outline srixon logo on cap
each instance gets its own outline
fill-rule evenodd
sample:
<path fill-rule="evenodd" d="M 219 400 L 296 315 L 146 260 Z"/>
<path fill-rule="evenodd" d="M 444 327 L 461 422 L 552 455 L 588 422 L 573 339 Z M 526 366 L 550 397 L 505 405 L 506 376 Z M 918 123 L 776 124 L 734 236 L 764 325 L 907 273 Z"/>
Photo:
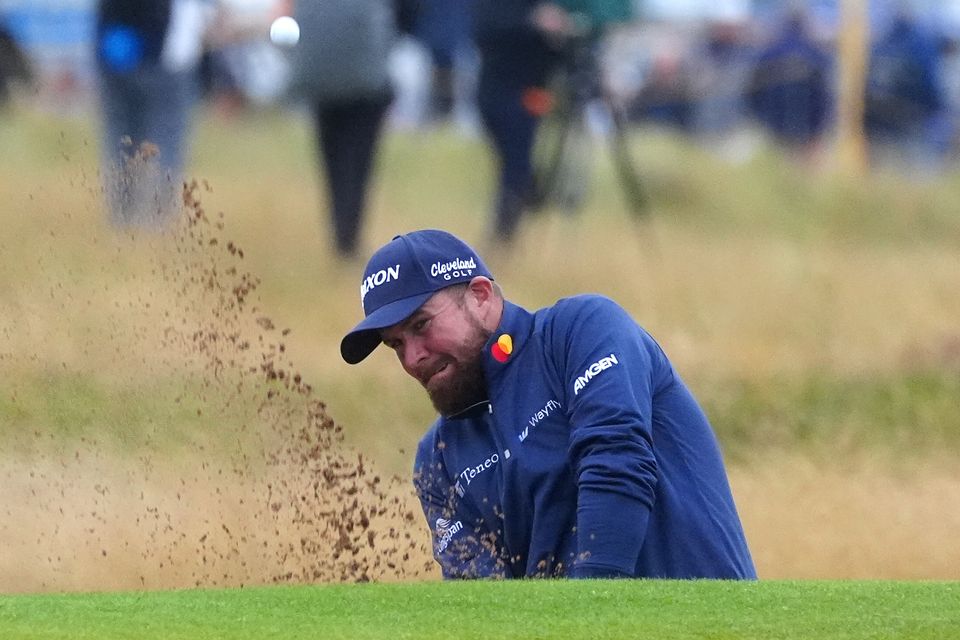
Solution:
<path fill-rule="evenodd" d="M 361 304 L 365 299 L 366 295 L 373 289 L 380 285 L 399 279 L 400 264 L 396 265 L 383 269 L 371 274 L 364 279 L 360 286 Z"/>

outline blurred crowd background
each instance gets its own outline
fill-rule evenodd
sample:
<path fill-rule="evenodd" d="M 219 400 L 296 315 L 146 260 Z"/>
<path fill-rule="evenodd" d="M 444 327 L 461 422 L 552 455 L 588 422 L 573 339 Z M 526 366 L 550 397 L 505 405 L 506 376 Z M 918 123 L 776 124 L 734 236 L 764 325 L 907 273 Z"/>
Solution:
<path fill-rule="evenodd" d="M 960 143 L 960 0 L 634 0 L 636 19 L 609 32 L 605 40 L 604 71 L 608 86 L 633 120 L 671 128 L 708 144 L 734 161 L 746 157 L 761 135 L 770 136 L 803 159 L 815 155 L 820 142 L 836 125 L 841 47 L 845 5 L 863 18 L 870 58 L 864 76 L 864 130 L 872 144 L 872 157 L 896 158 L 905 168 L 927 171 L 957 160 Z M 0 0 L 0 100 L 21 99 L 39 108 L 70 113 L 86 109 L 95 102 L 96 76 L 95 60 L 96 0 Z M 474 97 L 479 62 L 471 40 L 471 0 L 422 0 L 416 24 L 396 45 L 389 62 L 396 95 L 388 115 L 389 126 L 414 128 L 450 121 L 467 136 L 480 130 Z M 270 43 L 266 26 L 261 24 L 242 38 L 226 39 L 205 50 L 201 67 L 205 96 L 227 115 L 243 109 L 271 108 L 284 104 L 289 53 Z M 221 10 L 237 24 L 254 23 L 277 5 L 271 0 L 221 0 Z M 593 125 L 603 129 L 602 113 Z"/>
<path fill-rule="evenodd" d="M 668 128 L 692 139 L 733 162 L 747 161 L 763 142 L 772 142 L 803 164 L 818 166 L 830 141 L 836 141 L 841 114 L 848 113 L 851 79 L 863 86 L 854 92 L 854 132 L 865 165 L 887 165 L 914 175 L 936 175 L 960 160 L 960 0 L 632 0 L 635 18 L 605 31 L 602 44 L 602 70 L 605 87 L 632 123 Z M 97 107 L 97 0 L 0 0 L 0 102 L 16 101 L 65 115 L 83 113 Z M 415 21 L 406 27 L 390 53 L 389 70 L 394 92 L 385 115 L 386 126 L 415 129 L 450 123 L 465 136 L 480 135 L 482 123 L 476 103 L 480 58 L 471 37 L 471 17 L 478 0 L 418 0 Z M 217 0 L 217 28 L 206 39 L 199 66 L 202 99 L 227 118 L 252 109 L 298 108 L 290 100 L 291 52 L 268 37 L 270 20 L 292 4 L 275 0 Z M 589 125 L 601 134 L 611 123 L 598 103 Z M 843 33 L 856 26 L 861 40 L 843 45 Z M 848 69 L 860 61 L 858 74 L 851 76 Z M 349 238 L 340 242 L 347 252 L 352 245 Z M 318 115 L 318 131 L 325 125 Z"/>
<path fill-rule="evenodd" d="M 815 161 L 823 139 L 835 129 L 840 92 L 839 57 L 845 7 L 866 20 L 867 66 L 864 75 L 863 129 L 875 161 L 892 158 L 904 169 L 928 172 L 958 160 L 960 146 L 960 0 L 633 0 L 636 19 L 606 33 L 603 59 L 606 85 L 633 121 L 667 127 L 704 142 L 733 161 L 747 158 L 762 136 L 768 136 L 805 161 Z M 0 101 L 20 98 L 37 107 L 70 114 L 95 105 L 96 67 L 95 58 L 96 0 L 0 0 Z M 479 60 L 471 39 L 472 0 L 421 0 L 416 22 L 394 48 L 389 65 L 396 94 L 387 117 L 389 126 L 415 128 L 451 121 L 467 136 L 480 130 L 475 100 Z M 270 42 L 266 18 L 284 4 L 272 0 L 218 0 L 219 10 L 234 31 L 245 35 L 209 41 L 200 65 L 204 97 L 228 116 L 244 110 L 285 106 L 290 53 Z M 592 126 L 603 129 L 603 116 L 599 111 Z"/>
<path fill-rule="evenodd" d="M 554 203 L 570 211 L 579 208 L 590 168 L 588 136 L 611 139 L 624 192 L 636 214 L 646 209 L 644 190 L 625 132 L 652 126 L 688 139 L 731 163 L 745 163 L 772 145 L 803 169 L 828 169 L 861 175 L 868 169 L 892 170 L 920 180 L 940 176 L 960 161 L 960 0 L 514 0 L 343 0 L 320 3 L 271 0 L 0 0 L 0 99 L 66 114 L 96 112 L 100 117 L 102 174 L 111 221 L 117 226 L 163 227 L 176 215 L 198 101 L 226 119 L 257 110 L 297 110 L 310 122 L 334 248 L 342 259 L 358 256 L 382 132 L 386 129 L 424 130 L 441 125 L 488 142 L 497 166 L 486 233 L 489 245 L 509 248 L 527 215 Z M 545 125 L 550 114 L 560 122 L 563 104 L 577 113 L 552 129 Z M 287 19 L 288 29 L 275 29 L 277 18 Z"/>

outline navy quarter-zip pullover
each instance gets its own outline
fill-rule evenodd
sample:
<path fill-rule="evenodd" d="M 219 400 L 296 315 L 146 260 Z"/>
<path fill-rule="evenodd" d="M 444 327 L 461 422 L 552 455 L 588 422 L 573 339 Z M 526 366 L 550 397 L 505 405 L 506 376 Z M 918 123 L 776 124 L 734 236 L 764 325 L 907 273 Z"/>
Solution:
<path fill-rule="evenodd" d="M 502 320 L 485 347 L 484 366 L 490 400 L 455 416 L 439 418 L 422 438 L 415 461 L 414 482 L 433 536 L 433 550 L 445 578 L 504 577 L 549 577 L 756 578 L 756 573 L 732 496 L 718 445 L 708 420 L 658 344 L 617 304 L 602 296 L 586 295 L 562 300 L 533 314 L 505 300 Z"/>

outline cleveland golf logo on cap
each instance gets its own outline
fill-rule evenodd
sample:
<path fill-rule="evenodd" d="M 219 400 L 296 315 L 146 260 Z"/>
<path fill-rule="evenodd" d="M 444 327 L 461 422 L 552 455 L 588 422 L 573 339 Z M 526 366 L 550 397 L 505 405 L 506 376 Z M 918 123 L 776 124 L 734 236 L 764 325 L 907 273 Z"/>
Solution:
<path fill-rule="evenodd" d="M 471 256 L 467 259 L 459 258 L 446 262 L 434 262 L 429 271 L 432 277 L 441 277 L 445 280 L 450 280 L 463 277 L 472 277 L 474 272 L 477 267 L 474 257 Z"/>

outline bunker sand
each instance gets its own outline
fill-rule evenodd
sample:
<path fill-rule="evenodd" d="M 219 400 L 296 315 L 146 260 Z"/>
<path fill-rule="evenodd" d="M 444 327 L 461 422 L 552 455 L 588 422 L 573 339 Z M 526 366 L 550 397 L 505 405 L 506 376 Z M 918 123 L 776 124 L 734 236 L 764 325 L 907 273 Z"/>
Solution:
<path fill-rule="evenodd" d="M 319 519 L 314 522 L 265 510 L 271 486 L 298 481 L 299 472 L 285 478 L 279 468 L 257 479 L 228 477 L 195 461 L 168 461 L 169 467 L 148 472 L 132 462 L 90 454 L 40 466 L 34 461 L 1 460 L 0 475 L 6 497 L 0 535 L 0 593 L 179 588 L 193 586 L 232 586 L 286 582 L 335 582 L 359 580 L 347 564 L 330 562 L 341 533 Z M 960 515 L 946 506 L 960 502 L 960 473 L 934 467 L 901 477 L 886 469 L 826 470 L 799 457 L 766 467 L 731 469 L 731 480 L 761 579 L 956 579 L 960 558 L 954 533 L 960 529 Z M 440 577 L 429 554 L 426 533 L 415 497 L 405 483 L 391 487 L 377 498 L 392 506 L 389 514 L 363 532 L 363 544 L 347 554 L 366 568 L 365 580 L 431 580 Z M 343 509 L 332 500 L 324 508 Z M 404 513 L 415 513 L 415 521 L 406 520 Z"/>
<path fill-rule="evenodd" d="M 221 215 L 211 220 L 200 202 L 201 185 L 194 182 L 184 188 L 182 224 L 168 233 L 142 281 L 117 282 L 89 295 L 81 276 L 64 276 L 54 261 L 37 260 L 32 288 L 39 280 L 51 293 L 41 304 L 27 292 L 15 294 L 34 304 L 38 322 L 25 322 L 23 316 L 4 318 L 0 354 L 8 378 L 27 377 L 29 382 L 10 386 L 9 412 L 32 426 L 30 432 L 5 434 L 8 452 L 0 462 L 4 512 L 0 532 L 0 589 L 4 592 L 224 586 L 286 582 L 348 582 L 429 577 L 432 572 L 428 538 L 409 480 L 381 475 L 369 459 L 344 443 L 343 434 L 285 350 L 286 329 L 279 327 L 257 304 L 258 277 L 243 268 L 244 250 L 227 238 Z M 168 382 L 125 399 L 131 403 L 169 404 L 172 424 L 194 409 L 193 431 L 171 435 L 162 412 L 143 418 L 121 398 L 91 398 L 83 379 L 95 378 L 109 390 Z M 29 390 L 44 404 L 68 382 L 81 390 L 65 396 L 63 411 L 49 425 L 30 423 L 31 401 L 17 394 Z M 78 328 L 86 316 L 103 326 Z M 85 427 L 102 432 L 85 436 Z"/>

